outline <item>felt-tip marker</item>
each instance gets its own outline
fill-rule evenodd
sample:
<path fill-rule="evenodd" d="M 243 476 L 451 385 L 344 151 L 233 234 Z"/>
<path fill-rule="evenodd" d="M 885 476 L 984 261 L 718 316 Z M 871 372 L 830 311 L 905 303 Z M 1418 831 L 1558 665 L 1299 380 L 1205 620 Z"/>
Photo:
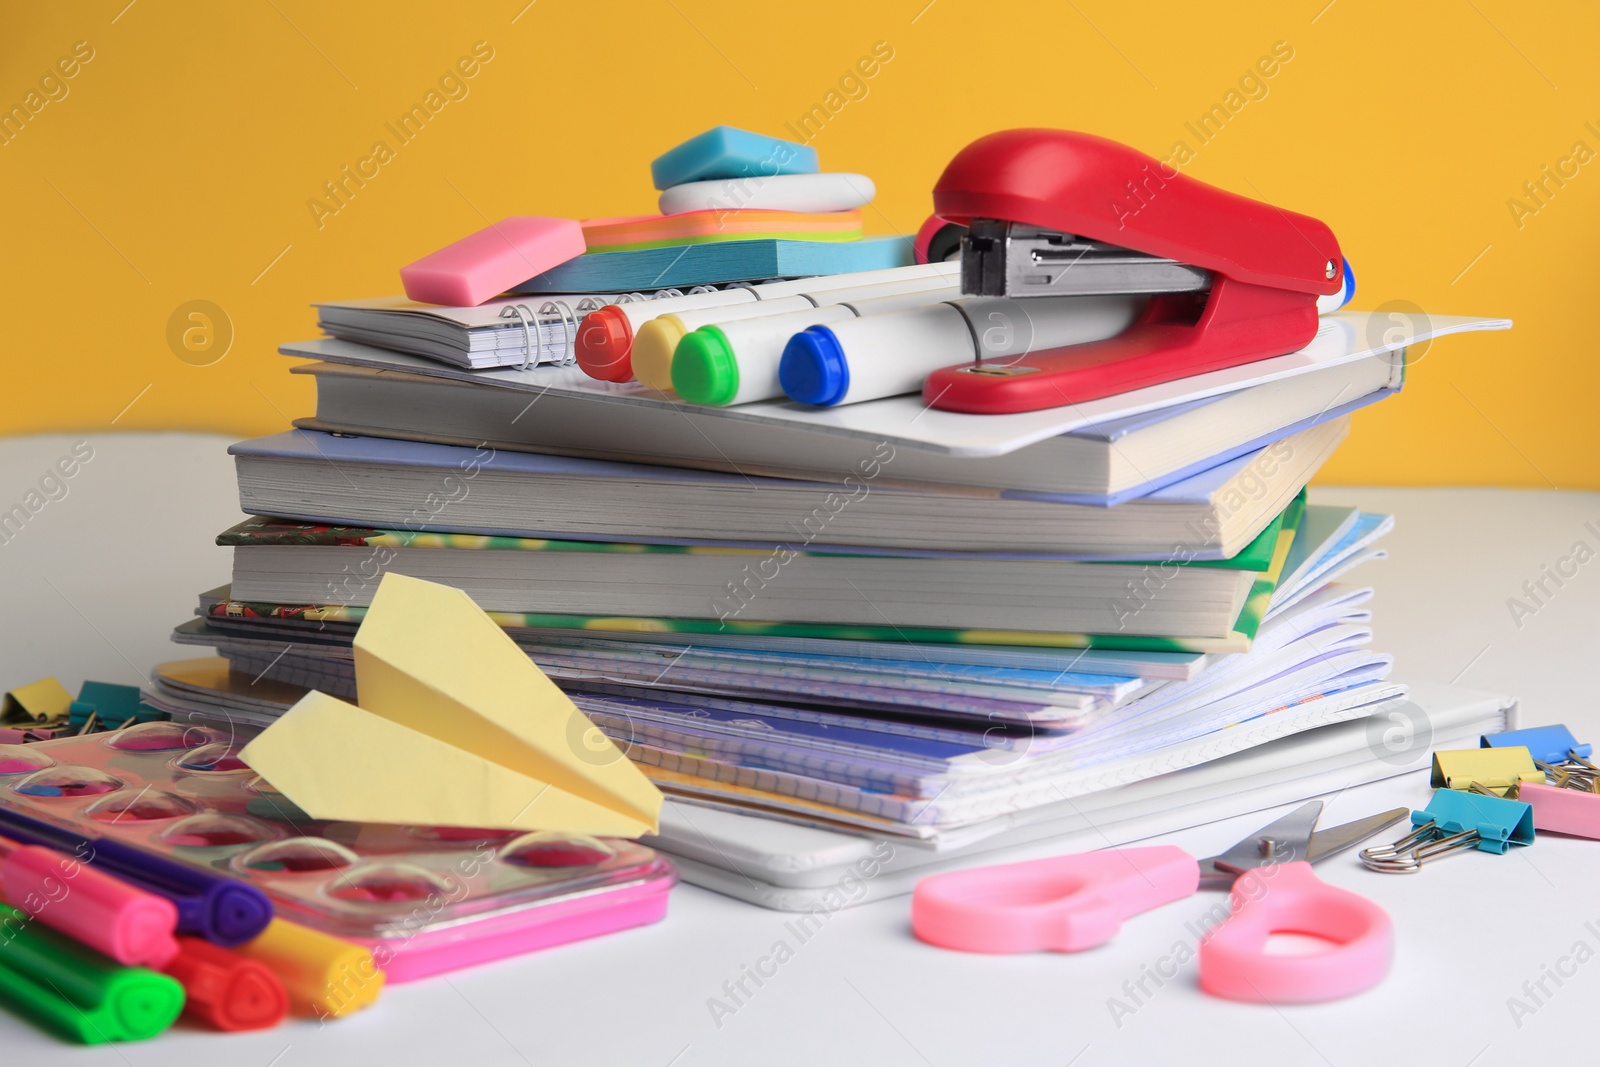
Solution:
<path fill-rule="evenodd" d="M 811 294 L 771 298 L 730 307 L 702 309 L 660 316 L 643 324 L 635 337 L 632 357 L 634 373 L 640 384 L 665 391 L 673 388 L 672 367 L 678 345 L 688 333 L 705 325 L 766 318 L 771 315 L 843 303 L 865 298 L 929 292 L 934 294 L 919 302 L 925 304 L 957 296 L 958 288 L 956 279 L 918 279 L 821 290 Z"/>
<path fill-rule="evenodd" d="M 714 291 L 607 305 L 586 315 L 579 325 L 575 345 L 576 364 L 590 377 L 609 382 L 626 382 L 634 379 L 631 355 L 636 330 L 646 321 L 665 314 L 823 292 L 832 289 L 920 279 L 959 277 L 959 263 L 930 263 L 910 266 L 733 287 Z"/>
<path fill-rule="evenodd" d="M 0 806 L 0 832 L 22 844 L 43 846 L 67 853 L 144 891 L 167 899 L 177 908 L 177 932 L 201 936 L 217 944 L 234 945 L 260 934 L 274 914 L 270 901 L 259 889 L 219 873 L 201 870 L 109 837 L 90 837 Z"/>
<path fill-rule="evenodd" d="M 1007 357 L 1019 357 L 1033 351 L 1114 337 L 1130 325 L 1145 302 L 1140 296 L 1095 296 L 1014 298 L 964 298 L 927 307 L 812 326 L 790 337 L 778 367 L 780 383 L 790 399 L 818 406 L 848 404 L 919 391 L 930 372 L 980 358 L 1003 366 Z"/>
<path fill-rule="evenodd" d="M 183 987 L 174 978 L 140 967 L 126 967 L 67 937 L 30 920 L 26 912 L 0 904 L 0 1000 L 23 1017 L 66 1038 L 86 1044 L 150 1038 L 169 1028 L 186 1002 Z"/>
<path fill-rule="evenodd" d="M 0 899 L 43 923 L 125 965 L 163 968 L 179 951 L 174 935 L 178 912 L 170 900 L 140 890 L 55 849 L 23 844 L 0 836 Z"/>
<path fill-rule="evenodd" d="M 886 314 L 942 302 L 954 295 L 955 283 L 935 288 L 824 305 L 766 317 L 719 321 L 701 326 L 681 339 L 672 360 L 673 389 L 685 400 L 703 405 L 726 406 L 785 396 L 779 377 L 780 364 L 788 339 L 807 328 L 872 315 Z"/>

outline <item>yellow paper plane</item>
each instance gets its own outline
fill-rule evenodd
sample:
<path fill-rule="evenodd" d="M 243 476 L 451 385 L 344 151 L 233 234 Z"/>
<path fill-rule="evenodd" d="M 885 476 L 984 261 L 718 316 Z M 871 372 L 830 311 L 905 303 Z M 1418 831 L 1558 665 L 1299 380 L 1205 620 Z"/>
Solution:
<path fill-rule="evenodd" d="M 465 593 L 453 588 L 392 573 L 385 575 L 353 643 L 359 707 L 319 692 L 309 693 L 240 752 L 242 759 L 309 815 L 318 819 L 555 831 L 627 838 L 657 831 L 662 794 Z"/>

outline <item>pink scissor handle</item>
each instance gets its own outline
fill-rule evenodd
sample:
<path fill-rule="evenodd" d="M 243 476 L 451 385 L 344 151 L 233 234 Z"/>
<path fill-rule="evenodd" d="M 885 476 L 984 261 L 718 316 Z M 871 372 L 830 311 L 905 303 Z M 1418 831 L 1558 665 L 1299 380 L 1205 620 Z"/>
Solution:
<path fill-rule="evenodd" d="M 973 952 L 1012 953 L 1046 950 L 1072 952 L 1104 944 L 1116 934 L 1125 918 L 1193 894 L 1198 888 L 1199 866 L 1192 856 L 1172 845 L 1141 848 L 1105 850 L 933 875 L 917 883 L 912 902 L 912 929 L 920 939 L 941 947 Z"/>
<path fill-rule="evenodd" d="M 1212 932 L 1199 951 L 1199 980 L 1202 991 L 1227 999 L 1261 1003 L 1306 1003 L 1338 999 L 1370 989 L 1387 974 L 1393 955 L 1393 926 L 1385 910 L 1362 896 L 1320 881 L 1306 862 L 1295 862 L 1248 871 L 1236 881 L 1232 890 L 1232 916 Z M 1279 955 L 1266 952 L 1268 938 L 1277 932 L 1315 936 L 1334 943 L 1330 950 L 1310 955 Z"/>

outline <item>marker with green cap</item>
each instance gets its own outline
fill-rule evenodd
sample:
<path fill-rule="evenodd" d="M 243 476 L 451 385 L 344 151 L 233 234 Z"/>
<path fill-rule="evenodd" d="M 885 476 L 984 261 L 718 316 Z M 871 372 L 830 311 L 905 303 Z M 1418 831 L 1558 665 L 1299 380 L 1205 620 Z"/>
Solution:
<path fill-rule="evenodd" d="M 141 967 L 127 967 L 41 925 L 20 910 L 0 904 L 0 1001 L 27 1019 L 66 1038 L 86 1044 L 145 1039 L 161 1033 L 171 1025 L 183 1008 L 185 997 L 182 985 L 172 978 Z"/>
<path fill-rule="evenodd" d="M 758 317 L 742 317 L 706 324 L 685 335 L 678 343 L 671 362 L 671 385 L 681 398 L 695 404 L 726 406 L 785 396 L 779 377 L 779 368 L 786 345 L 792 336 L 813 326 L 864 316 L 922 307 L 956 297 L 960 286 L 953 282 L 929 283 L 920 289 Z"/>

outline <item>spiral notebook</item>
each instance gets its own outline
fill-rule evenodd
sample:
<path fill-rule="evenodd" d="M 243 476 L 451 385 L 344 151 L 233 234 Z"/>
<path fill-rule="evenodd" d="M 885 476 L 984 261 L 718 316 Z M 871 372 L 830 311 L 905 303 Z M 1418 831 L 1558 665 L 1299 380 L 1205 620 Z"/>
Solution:
<path fill-rule="evenodd" d="M 317 304 L 320 328 L 334 337 L 434 359 L 469 369 L 570 364 L 574 359 L 573 347 L 578 324 L 586 313 L 609 304 L 657 299 L 714 290 L 717 286 L 698 286 L 687 290 L 668 288 L 648 292 L 556 294 L 493 300 L 479 306 L 455 307 L 418 302 L 399 296 Z"/>

